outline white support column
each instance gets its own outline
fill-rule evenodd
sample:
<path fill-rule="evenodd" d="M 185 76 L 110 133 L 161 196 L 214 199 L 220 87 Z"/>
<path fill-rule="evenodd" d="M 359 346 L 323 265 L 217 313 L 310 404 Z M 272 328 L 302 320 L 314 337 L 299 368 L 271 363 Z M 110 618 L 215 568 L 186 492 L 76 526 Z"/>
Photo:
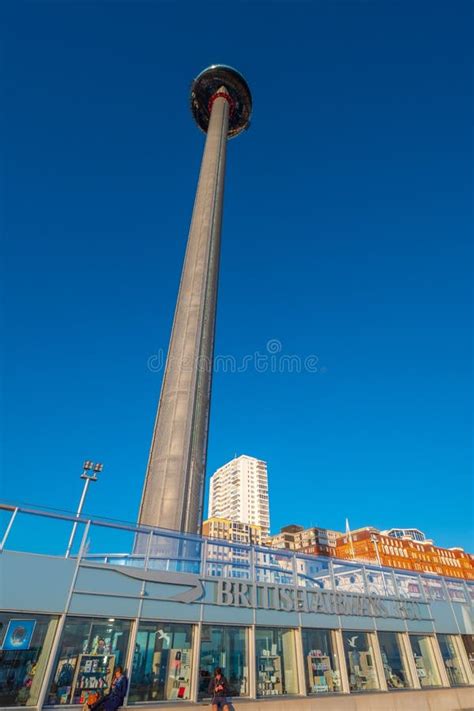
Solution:
<path fill-rule="evenodd" d="M 200 568 L 201 572 L 201 577 L 205 578 L 207 574 L 207 567 L 208 545 L 208 540 L 204 538 L 201 548 L 201 564 Z"/>
<path fill-rule="evenodd" d="M 75 585 L 79 572 L 81 560 L 85 550 L 90 528 L 90 519 L 85 526 L 69 590 L 63 614 L 60 616 L 50 652 L 37 702 L 37 708 L 41 710 L 45 702 L 57 657 L 67 615 L 71 602 Z"/>
<path fill-rule="evenodd" d="M 444 687 L 450 687 L 449 678 L 448 678 L 446 670 L 439 645 L 437 639 L 436 635 L 430 635 L 430 639 L 434 657 L 438 668 L 443 688 Z"/>
<path fill-rule="evenodd" d="M 18 513 L 19 508 L 15 507 L 13 511 L 6 529 L 2 540 L 0 543 L 0 553 L 2 552 L 5 546 L 12 527 Z"/>
<path fill-rule="evenodd" d="M 201 643 L 201 637 L 202 621 L 198 624 L 193 626 L 192 651 L 192 670 L 191 679 L 190 700 L 197 703 L 198 699 L 199 685 L 200 649 Z"/>
<path fill-rule="evenodd" d="M 247 656 L 248 680 L 248 693 L 250 698 L 256 698 L 257 694 L 256 669 L 256 655 L 255 632 L 255 625 L 251 625 L 247 631 Z"/>
<path fill-rule="evenodd" d="M 342 630 L 338 629 L 339 630 L 333 630 L 333 639 L 339 665 L 339 669 L 341 681 L 341 691 L 344 693 L 350 693 L 350 686 L 344 649 L 344 645 L 342 635 Z"/>
<path fill-rule="evenodd" d="M 295 630 L 295 646 L 296 656 L 297 674 L 299 691 L 299 695 L 306 696 L 307 694 L 306 687 L 306 683 L 303 648 L 302 633 L 301 626 Z"/>
<path fill-rule="evenodd" d="M 429 603 L 430 601 L 427 596 L 424 587 L 422 577 L 420 574 L 417 574 L 418 583 L 420 588 L 423 603 L 424 602 L 425 602 Z"/>
<path fill-rule="evenodd" d="M 128 700 L 130 691 L 133 668 L 133 663 L 136 641 L 139 623 L 139 619 L 135 618 L 132 622 L 130 630 L 128 648 L 125 660 L 125 669 L 128 679 L 128 685 L 126 694 L 124 700 L 123 705 L 125 708 L 128 704 Z"/>
<path fill-rule="evenodd" d="M 373 655 L 376 671 L 379 681 L 380 689 L 383 691 L 387 691 L 388 689 L 384 671 L 384 667 L 379 644 L 378 637 L 376 632 L 370 632 L 368 634 L 373 651 Z"/>
<path fill-rule="evenodd" d="M 459 658 L 467 680 L 469 685 L 474 685 L 474 677 L 468 657 L 461 635 L 453 635 L 454 642 L 457 653 L 458 651 Z"/>
<path fill-rule="evenodd" d="M 408 632 L 400 633 L 400 637 L 403 648 L 407 662 L 409 674 L 410 674 L 412 685 L 414 689 L 421 689 L 421 686 L 417 671 L 412 648 L 411 645 Z"/>

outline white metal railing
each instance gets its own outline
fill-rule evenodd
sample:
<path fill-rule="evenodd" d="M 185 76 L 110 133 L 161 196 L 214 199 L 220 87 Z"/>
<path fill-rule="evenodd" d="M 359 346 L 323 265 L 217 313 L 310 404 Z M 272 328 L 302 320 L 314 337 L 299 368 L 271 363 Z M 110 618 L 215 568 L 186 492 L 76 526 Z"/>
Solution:
<path fill-rule="evenodd" d="M 394 596 L 420 600 L 444 600 L 460 603 L 474 601 L 474 582 L 425 573 L 387 568 L 365 562 L 313 556 L 292 551 L 205 538 L 200 536 L 99 518 L 6 503 L 0 503 L 0 553 L 5 549 L 65 557 L 72 524 L 87 534 L 85 546 L 79 552 L 79 534 L 71 550 L 71 557 L 105 564 L 199 574 L 206 577 L 221 577 L 252 580 L 260 582 L 373 594 L 387 597 Z M 32 533 L 36 525 L 38 532 Z"/>

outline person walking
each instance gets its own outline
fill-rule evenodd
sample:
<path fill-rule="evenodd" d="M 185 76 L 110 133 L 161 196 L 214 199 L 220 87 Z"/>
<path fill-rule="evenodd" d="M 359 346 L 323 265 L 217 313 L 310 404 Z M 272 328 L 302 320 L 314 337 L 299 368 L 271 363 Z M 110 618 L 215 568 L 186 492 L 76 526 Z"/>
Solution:
<path fill-rule="evenodd" d="M 212 711 L 229 711 L 229 685 L 220 667 L 217 667 L 214 671 L 214 675 L 209 684 L 208 690 L 212 697 Z"/>

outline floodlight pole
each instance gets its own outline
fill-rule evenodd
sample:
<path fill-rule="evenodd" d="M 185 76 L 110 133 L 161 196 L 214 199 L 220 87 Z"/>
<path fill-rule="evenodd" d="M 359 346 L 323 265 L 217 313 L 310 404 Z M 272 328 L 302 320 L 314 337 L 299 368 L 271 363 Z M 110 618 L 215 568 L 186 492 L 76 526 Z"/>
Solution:
<path fill-rule="evenodd" d="M 82 512 L 83 507 L 88 489 L 91 481 L 98 481 L 97 473 L 101 472 L 103 468 L 103 464 L 98 463 L 96 464 L 88 460 L 84 462 L 83 471 L 80 478 L 85 480 L 83 489 L 76 514 L 76 518 L 79 518 Z M 70 555 L 74 540 L 77 528 L 77 521 L 75 521 L 73 525 L 65 556 L 67 559 Z"/>

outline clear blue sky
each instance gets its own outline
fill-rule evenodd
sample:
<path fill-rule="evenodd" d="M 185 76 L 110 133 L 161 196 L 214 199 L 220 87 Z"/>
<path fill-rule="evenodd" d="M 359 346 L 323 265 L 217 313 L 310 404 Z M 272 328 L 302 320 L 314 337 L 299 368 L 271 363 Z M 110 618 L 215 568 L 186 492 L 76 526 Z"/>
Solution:
<path fill-rule="evenodd" d="M 471 236 L 472 4 L 468 2 L 327 2 L 210 3 L 136 2 L 3 2 L 2 145 L 6 161 L 4 231 L 3 497 L 74 510 L 81 490 L 80 469 L 85 457 L 104 462 L 104 473 L 88 499 L 87 511 L 133 521 L 136 517 L 161 379 L 148 365 L 149 357 L 167 347 L 203 142 L 189 112 L 189 82 L 203 67 L 219 61 L 236 66 L 248 80 L 255 98 L 252 129 L 229 144 L 216 352 L 237 357 L 265 351 L 269 339 L 281 341 L 282 354 L 317 355 L 323 373 L 219 372 L 214 381 L 208 472 L 240 452 L 268 460 L 273 530 L 293 521 L 342 529 L 347 515 L 352 526 L 418 526 L 442 545 L 473 548 L 471 436 L 472 415 L 471 326 Z"/>

